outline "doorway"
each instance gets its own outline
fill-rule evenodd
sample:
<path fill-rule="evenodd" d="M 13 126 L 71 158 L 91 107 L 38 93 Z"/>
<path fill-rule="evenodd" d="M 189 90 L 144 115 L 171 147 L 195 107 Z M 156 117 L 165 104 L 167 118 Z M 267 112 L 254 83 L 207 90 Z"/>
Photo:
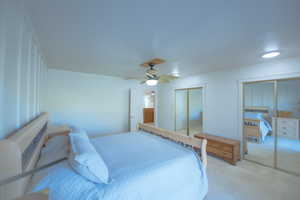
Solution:
<path fill-rule="evenodd" d="M 175 131 L 177 132 L 188 136 L 192 136 L 199 133 L 202 133 L 203 129 L 203 90 L 202 86 L 197 88 L 177 89 L 175 91 Z"/>
<path fill-rule="evenodd" d="M 155 121 L 155 91 L 147 91 L 144 96 L 144 100 L 143 117 L 143 122 L 145 123 L 154 125 Z"/>
<path fill-rule="evenodd" d="M 243 84 L 243 115 L 244 149 L 244 158 L 248 160 L 256 162 L 260 164 L 298 175 L 300 175 L 300 130 L 299 126 L 300 122 L 300 79 L 279 79 L 275 80 L 254 82 L 247 82 Z"/>

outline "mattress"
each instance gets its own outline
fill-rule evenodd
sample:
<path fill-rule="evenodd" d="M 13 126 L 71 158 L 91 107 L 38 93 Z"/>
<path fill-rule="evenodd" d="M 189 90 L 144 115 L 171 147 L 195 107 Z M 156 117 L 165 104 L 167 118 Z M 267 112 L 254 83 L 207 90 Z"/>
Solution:
<path fill-rule="evenodd" d="M 180 145 L 145 132 L 134 132 L 102 137 L 90 140 L 96 149 L 102 156 L 108 167 L 112 181 L 110 184 L 96 184 L 89 181 L 78 174 L 71 169 L 67 162 L 62 163 L 49 169 L 46 176 L 40 179 L 32 191 L 40 190 L 46 188 L 50 188 L 50 200 L 55 200 L 62 199 L 66 200 L 70 199 L 74 200 L 78 199 L 125 200 L 151 200 L 155 199 L 170 200 L 180 200 L 184 199 L 195 200 L 203 199 L 206 195 L 208 190 L 208 183 L 206 174 L 206 170 L 203 166 L 197 154 L 191 149 L 185 148 Z"/>

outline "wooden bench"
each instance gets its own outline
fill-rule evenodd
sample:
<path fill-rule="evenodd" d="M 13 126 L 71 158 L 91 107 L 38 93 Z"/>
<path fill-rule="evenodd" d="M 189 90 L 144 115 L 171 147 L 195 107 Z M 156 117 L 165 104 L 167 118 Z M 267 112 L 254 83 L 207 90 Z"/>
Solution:
<path fill-rule="evenodd" d="M 197 134 L 193 136 L 200 139 L 207 139 L 208 143 L 207 144 L 207 152 L 210 154 L 220 158 L 230 163 L 231 164 L 235 165 L 237 161 L 239 161 L 241 157 L 240 156 L 240 142 L 236 140 L 228 139 L 223 137 L 211 135 L 209 134 Z"/>

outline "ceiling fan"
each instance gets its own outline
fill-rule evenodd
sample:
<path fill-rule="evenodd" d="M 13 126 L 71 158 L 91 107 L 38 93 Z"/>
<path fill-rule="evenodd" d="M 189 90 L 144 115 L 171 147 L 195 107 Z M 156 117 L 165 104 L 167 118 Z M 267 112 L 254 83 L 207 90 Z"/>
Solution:
<path fill-rule="evenodd" d="M 159 64 L 165 63 L 165 60 L 159 58 L 155 58 L 151 60 L 143 63 L 139 66 L 146 68 L 144 77 L 139 77 L 129 78 L 127 79 L 139 80 L 141 81 L 140 84 L 144 84 L 145 83 L 150 86 L 154 86 L 158 84 L 159 83 L 168 83 L 173 80 L 175 80 L 180 77 L 172 75 L 159 75 L 158 70 L 155 66 Z"/>

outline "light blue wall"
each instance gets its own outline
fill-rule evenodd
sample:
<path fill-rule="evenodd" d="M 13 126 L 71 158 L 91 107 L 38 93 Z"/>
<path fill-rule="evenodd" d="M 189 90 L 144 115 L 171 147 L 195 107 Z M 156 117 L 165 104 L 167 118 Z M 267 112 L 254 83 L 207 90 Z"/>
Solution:
<path fill-rule="evenodd" d="M 11 132 L 15 130 L 40 114 L 40 106 L 42 87 L 42 83 L 44 80 L 44 76 L 46 69 L 46 65 L 40 49 L 38 39 L 35 35 L 24 5 L 24 1 L 14 0 L 2 0 L 0 3 L 0 72 L 0 109 L 1 113 L 0 120 L 0 138 L 4 137 Z M 34 48 L 34 53 L 30 50 Z"/>
<path fill-rule="evenodd" d="M 70 126 L 76 126 L 86 129 L 89 134 L 101 134 L 123 132 L 129 131 L 129 91 L 131 87 L 137 87 L 137 81 L 130 81 L 115 77 L 104 76 L 92 74 L 66 71 L 53 69 L 49 69 L 47 79 L 47 93 L 43 99 L 43 109 L 50 113 L 50 122 L 54 124 L 66 124 Z"/>

